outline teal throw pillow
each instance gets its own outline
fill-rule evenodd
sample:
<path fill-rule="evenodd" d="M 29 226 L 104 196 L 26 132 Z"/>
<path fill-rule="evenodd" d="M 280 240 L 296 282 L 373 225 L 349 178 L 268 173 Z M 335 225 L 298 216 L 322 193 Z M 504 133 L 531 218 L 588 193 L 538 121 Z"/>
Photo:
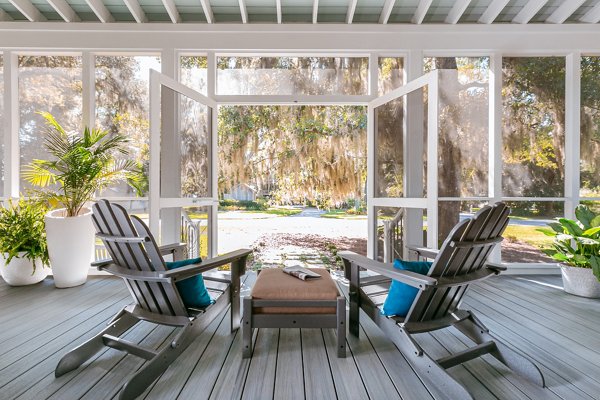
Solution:
<path fill-rule="evenodd" d="M 404 283 L 394 280 L 393 280 L 387 297 L 382 308 L 381 313 L 386 316 L 394 316 L 405 317 L 408 313 L 412 304 L 418 293 L 418 289 Z M 413 272 L 425 275 L 428 273 L 432 263 L 423 261 L 405 261 L 400 259 L 396 259 L 393 264 L 394 268 Z"/>
<path fill-rule="evenodd" d="M 185 306 L 192 308 L 203 308 L 215 302 L 210 296 L 206 289 L 202 275 L 200 274 L 175 283 Z M 197 258 L 171 262 L 166 262 L 166 269 L 171 270 L 193 264 L 197 264 L 202 262 L 202 258 Z"/>

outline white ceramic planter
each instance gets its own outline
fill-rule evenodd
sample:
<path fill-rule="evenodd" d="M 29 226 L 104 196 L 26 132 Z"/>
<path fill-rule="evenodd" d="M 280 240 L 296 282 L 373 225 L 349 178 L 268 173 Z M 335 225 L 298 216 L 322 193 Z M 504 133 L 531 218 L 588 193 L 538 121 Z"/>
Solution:
<path fill-rule="evenodd" d="M 49 255 L 55 284 L 59 289 L 81 285 L 86 281 L 90 264 L 93 260 L 95 237 L 95 231 L 92 221 L 92 211 L 85 207 L 77 217 L 65 217 L 65 209 L 53 210 L 46 215 L 45 220 Z"/>
<path fill-rule="evenodd" d="M 590 268 L 586 268 L 572 267 L 571 266 L 561 265 L 561 270 L 564 290 L 568 293 L 583 297 L 594 298 L 600 298 L 600 283 Z"/>
<path fill-rule="evenodd" d="M 12 259 L 9 264 L 6 264 L 7 255 L 5 254 L 0 255 L 0 270 L 2 278 L 11 286 L 21 286 L 35 284 L 42 281 L 48 275 L 49 268 L 44 267 L 40 259 L 35 259 L 35 273 L 32 261 L 24 257 L 25 253 L 19 253 L 19 256 Z"/>

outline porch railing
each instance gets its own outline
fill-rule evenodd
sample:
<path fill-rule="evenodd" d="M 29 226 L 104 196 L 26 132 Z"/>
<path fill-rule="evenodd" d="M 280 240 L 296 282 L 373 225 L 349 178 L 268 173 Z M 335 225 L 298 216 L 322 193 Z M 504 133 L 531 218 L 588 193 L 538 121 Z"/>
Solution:
<path fill-rule="evenodd" d="M 394 259 L 402 257 L 403 247 L 403 210 L 401 209 L 396 213 L 392 219 L 383 221 L 384 232 L 383 233 L 383 248 L 384 252 L 383 261 L 390 264 Z"/>

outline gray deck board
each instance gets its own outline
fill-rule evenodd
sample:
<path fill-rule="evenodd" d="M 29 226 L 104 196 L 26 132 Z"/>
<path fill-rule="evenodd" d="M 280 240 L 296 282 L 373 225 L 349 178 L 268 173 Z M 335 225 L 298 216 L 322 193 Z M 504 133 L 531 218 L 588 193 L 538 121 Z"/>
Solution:
<path fill-rule="evenodd" d="M 347 358 L 337 359 L 335 331 L 330 329 L 259 329 L 254 332 L 254 353 L 251 359 L 241 359 L 241 334 L 230 332 L 228 310 L 214 320 L 189 348 L 141 398 L 149 399 L 328 399 L 444 399 L 443 395 L 420 380 L 405 359 L 375 325 L 363 315 L 359 339 L 349 335 Z M 487 356 L 450 369 L 450 373 L 470 388 L 476 399 L 600 399 L 600 301 L 579 298 L 565 294 L 560 289 L 560 277 L 500 277 L 474 287 L 465 298 L 464 306 L 474 310 L 496 335 L 537 362 L 546 377 L 548 389 L 541 389 L 514 375 L 494 359 Z M 52 374 L 57 362 L 65 352 L 93 335 L 130 299 L 122 280 L 109 277 L 94 277 L 81 287 L 59 290 L 54 288 L 50 278 L 38 285 L 14 289 L 0 281 L 0 399 L 108 399 L 117 395 L 120 386 L 130 373 L 144 365 L 142 360 L 108 348 L 77 370 L 58 379 Z M 469 340 L 456 330 L 420 335 L 420 342 L 439 356 L 465 348 Z M 143 341 L 146 345 L 158 346 L 171 339 L 172 328 L 143 324 L 127 333 L 128 340 Z"/>

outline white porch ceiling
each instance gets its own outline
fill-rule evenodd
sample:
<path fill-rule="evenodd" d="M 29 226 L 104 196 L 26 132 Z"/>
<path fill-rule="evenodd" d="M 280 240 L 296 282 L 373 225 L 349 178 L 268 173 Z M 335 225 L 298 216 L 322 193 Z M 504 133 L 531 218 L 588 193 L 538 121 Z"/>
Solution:
<path fill-rule="evenodd" d="M 154 22 L 177 23 L 271 23 L 366 24 L 518 24 L 581 24 L 598 23 L 600 19 L 600 0 L 0 0 L 0 21 L 29 21 L 34 22 L 51 21 L 76 23 L 83 22 L 128 22 L 139 23 Z"/>

